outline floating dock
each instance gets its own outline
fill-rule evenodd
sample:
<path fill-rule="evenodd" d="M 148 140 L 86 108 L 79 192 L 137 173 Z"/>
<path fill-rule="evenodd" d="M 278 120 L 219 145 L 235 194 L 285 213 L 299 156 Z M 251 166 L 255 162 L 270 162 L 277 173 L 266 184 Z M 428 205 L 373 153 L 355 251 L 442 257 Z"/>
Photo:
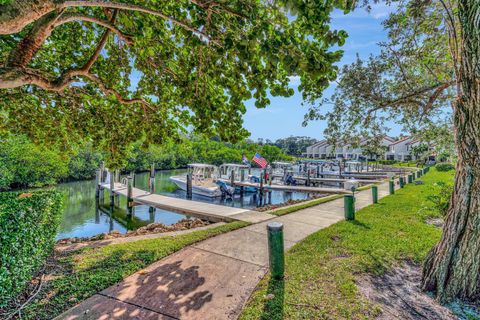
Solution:
<path fill-rule="evenodd" d="M 245 181 L 234 181 L 234 186 L 247 187 L 252 187 L 258 189 L 262 188 L 266 191 L 279 191 L 296 192 L 315 193 L 319 193 L 330 194 L 328 193 L 337 194 L 350 194 L 351 191 L 340 188 L 326 188 L 314 187 L 298 185 L 294 186 L 292 185 L 264 184 L 257 183 Z M 224 182 L 230 184 L 230 180 L 224 179 L 218 179 Z"/>
<path fill-rule="evenodd" d="M 350 181 L 350 179 L 330 178 L 321 178 L 311 177 L 309 178 L 305 176 L 293 176 L 293 179 L 305 181 L 306 180 L 310 180 L 310 182 L 331 183 L 344 183 Z M 383 180 L 379 180 L 359 179 L 355 179 L 356 182 L 364 184 L 380 183 L 384 181 Z M 281 175 L 273 175 L 274 178 L 283 178 L 283 176 Z M 378 177 L 373 177 L 376 178 Z"/>
<path fill-rule="evenodd" d="M 238 220 L 244 220 L 239 217 L 253 211 L 246 209 L 229 207 L 201 202 L 153 194 L 149 192 L 136 188 L 132 188 L 133 201 L 134 201 L 136 205 L 145 205 L 168 210 L 200 218 L 206 219 L 213 222 L 229 221 Z M 118 183 L 114 183 L 113 193 L 127 197 L 127 188 L 125 185 Z M 110 184 L 101 184 L 102 189 L 110 190 Z"/>

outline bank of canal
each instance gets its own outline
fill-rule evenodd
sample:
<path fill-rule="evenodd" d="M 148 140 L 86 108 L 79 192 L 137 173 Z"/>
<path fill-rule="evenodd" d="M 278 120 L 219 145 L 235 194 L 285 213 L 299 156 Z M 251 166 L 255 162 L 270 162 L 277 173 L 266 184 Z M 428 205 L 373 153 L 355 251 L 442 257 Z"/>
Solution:
<path fill-rule="evenodd" d="M 125 233 L 129 230 L 133 230 L 151 223 L 156 222 L 171 225 L 186 217 L 185 215 L 162 209 L 149 210 L 149 206 L 135 206 L 133 216 L 128 216 L 126 210 L 126 199 L 122 196 L 112 212 L 108 204 L 108 195 L 106 190 L 105 204 L 97 207 L 95 199 L 95 184 L 94 180 L 58 184 L 56 189 L 66 194 L 65 207 L 57 239 L 76 237 L 88 237 L 114 230 Z M 155 179 L 155 192 L 167 196 L 186 198 L 186 193 L 178 188 L 169 180 L 170 176 L 186 173 L 186 170 L 173 170 L 157 171 Z M 260 199 L 256 194 L 247 194 L 242 198 L 236 195 L 233 199 L 210 198 L 194 195 L 193 200 L 223 205 L 232 207 L 253 208 L 261 206 Z M 271 204 L 277 204 L 284 203 L 290 200 L 302 200 L 309 197 L 307 193 L 272 191 Z M 138 173 L 136 177 L 136 187 L 141 189 L 148 190 L 148 173 Z"/>

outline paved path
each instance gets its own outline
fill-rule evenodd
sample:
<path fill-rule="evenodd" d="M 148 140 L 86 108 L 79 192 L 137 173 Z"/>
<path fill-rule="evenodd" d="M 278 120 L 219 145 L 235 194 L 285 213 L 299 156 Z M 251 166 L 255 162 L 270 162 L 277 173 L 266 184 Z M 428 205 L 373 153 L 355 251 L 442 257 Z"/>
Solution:
<path fill-rule="evenodd" d="M 244 305 L 258 283 L 268 270 L 267 234 L 266 226 L 269 221 L 278 221 L 284 223 L 284 234 L 286 250 L 309 235 L 332 224 L 344 219 L 343 198 L 265 221 L 209 239 L 188 247 L 157 262 L 125 279 L 125 280 L 102 291 L 61 315 L 58 319 L 233 319 L 237 319 Z M 356 194 L 356 208 L 359 209 L 371 204 L 371 190 L 366 190 Z M 379 186 L 379 198 L 388 195 L 388 183 Z"/>

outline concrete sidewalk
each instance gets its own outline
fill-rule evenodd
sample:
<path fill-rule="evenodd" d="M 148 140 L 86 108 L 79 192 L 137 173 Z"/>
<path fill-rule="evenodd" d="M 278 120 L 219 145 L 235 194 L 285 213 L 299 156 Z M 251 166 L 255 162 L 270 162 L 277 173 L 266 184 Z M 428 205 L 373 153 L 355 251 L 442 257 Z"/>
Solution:
<path fill-rule="evenodd" d="M 286 215 L 268 220 L 197 243 L 165 258 L 134 274 L 123 281 L 97 294 L 61 315 L 56 319 L 232 319 L 236 319 L 257 284 L 268 271 L 267 224 L 272 221 L 282 222 L 284 226 L 284 237 L 286 250 L 309 235 L 344 219 L 343 197 L 332 201 Z M 356 210 L 360 209 L 371 204 L 371 189 L 356 193 Z M 379 198 L 388 195 L 388 182 L 378 186 Z"/>

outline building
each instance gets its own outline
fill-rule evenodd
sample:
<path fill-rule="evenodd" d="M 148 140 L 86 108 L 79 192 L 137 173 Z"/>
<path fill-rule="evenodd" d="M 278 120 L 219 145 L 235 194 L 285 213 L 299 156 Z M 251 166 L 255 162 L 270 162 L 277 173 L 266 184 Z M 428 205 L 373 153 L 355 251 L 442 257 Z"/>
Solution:
<path fill-rule="evenodd" d="M 363 139 L 360 143 L 360 147 L 354 147 L 353 145 L 349 144 L 334 145 L 325 140 L 322 140 L 308 147 L 304 156 L 308 158 L 317 159 L 347 159 L 354 160 L 375 159 L 377 155 L 369 154 L 362 149 L 361 145 L 368 143 L 368 139 Z M 380 141 L 380 145 L 384 146 L 386 150 L 385 154 L 381 158 L 388 160 L 396 160 L 400 161 L 415 160 L 415 156 L 412 153 L 412 148 L 421 143 L 420 141 L 409 137 L 402 138 L 397 140 L 387 136 L 383 136 Z"/>

